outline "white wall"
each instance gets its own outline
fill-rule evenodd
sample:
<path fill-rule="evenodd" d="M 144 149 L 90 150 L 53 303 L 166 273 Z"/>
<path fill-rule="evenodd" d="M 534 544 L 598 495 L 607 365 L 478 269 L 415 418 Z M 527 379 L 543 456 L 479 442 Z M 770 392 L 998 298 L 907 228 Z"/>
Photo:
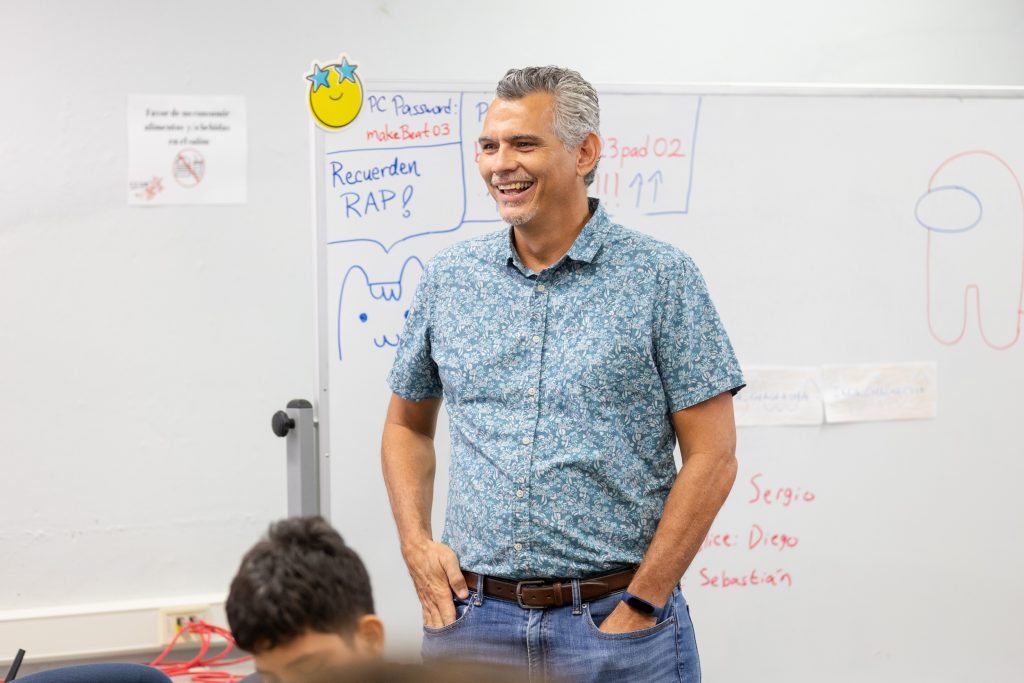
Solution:
<path fill-rule="evenodd" d="M 283 443 L 269 431 L 269 416 L 289 399 L 314 394 L 314 321 L 306 69 L 347 52 L 365 81 L 419 79 L 494 82 L 508 66 L 552 62 L 576 67 L 594 82 L 776 82 L 1024 85 L 1024 5 L 1017 0 L 865 0 L 855 3 L 818 0 L 697 2 L 565 2 L 525 0 L 493 5 L 447 1 L 255 3 L 189 1 L 174 3 L 1 2 L 0 8 L 0 465 L 0 610 L 20 610 L 223 592 L 241 555 L 270 520 L 285 514 Z M 248 204 L 236 207 L 128 209 L 125 96 L 144 94 L 237 94 L 246 97 L 249 128 Z"/>

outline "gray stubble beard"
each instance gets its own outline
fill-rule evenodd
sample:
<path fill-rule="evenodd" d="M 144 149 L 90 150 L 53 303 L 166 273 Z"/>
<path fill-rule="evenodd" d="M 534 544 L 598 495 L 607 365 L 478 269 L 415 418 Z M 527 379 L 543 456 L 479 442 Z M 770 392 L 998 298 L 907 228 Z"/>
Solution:
<path fill-rule="evenodd" d="M 516 216 L 512 218 L 507 218 L 502 214 L 502 219 L 512 226 L 520 226 L 529 222 L 535 218 L 539 210 L 535 207 L 534 209 L 524 214 Z M 500 209 L 498 214 L 501 214 Z"/>

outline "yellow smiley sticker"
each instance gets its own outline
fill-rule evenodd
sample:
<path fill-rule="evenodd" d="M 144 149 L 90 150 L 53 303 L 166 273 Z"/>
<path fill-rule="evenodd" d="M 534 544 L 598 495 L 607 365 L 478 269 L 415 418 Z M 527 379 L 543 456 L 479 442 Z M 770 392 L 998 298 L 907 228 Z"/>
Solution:
<path fill-rule="evenodd" d="M 314 63 L 312 72 L 304 77 L 310 82 L 309 97 L 310 109 L 315 119 L 322 127 L 332 130 L 340 129 L 352 122 L 360 112 L 363 100 L 363 90 L 361 82 L 356 74 L 357 65 L 349 64 L 346 57 L 342 56 L 340 64 L 330 64 L 323 68 Z"/>

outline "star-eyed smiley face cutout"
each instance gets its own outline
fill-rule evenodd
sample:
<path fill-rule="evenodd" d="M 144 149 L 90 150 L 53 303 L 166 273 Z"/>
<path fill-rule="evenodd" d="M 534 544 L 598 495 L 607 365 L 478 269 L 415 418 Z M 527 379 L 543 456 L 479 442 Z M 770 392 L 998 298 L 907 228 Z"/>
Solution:
<path fill-rule="evenodd" d="M 348 64 L 347 57 L 343 56 L 340 64 L 329 64 L 325 69 L 314 63 L 312 73 L 305 76 L 310 81 L 309 98 L 310 109 L 317 122 L 326 129 L 335 130 L 342 128 L 352 122 L 360 112 L 363 100 L 363 90 L 361 82 L 356 74 L 357 65 Z"/>

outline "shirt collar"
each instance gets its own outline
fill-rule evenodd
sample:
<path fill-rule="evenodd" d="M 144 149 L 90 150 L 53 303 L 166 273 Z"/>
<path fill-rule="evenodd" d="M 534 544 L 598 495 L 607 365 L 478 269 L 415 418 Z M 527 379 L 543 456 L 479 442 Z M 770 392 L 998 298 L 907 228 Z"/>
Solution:
<path fill-rule="evenodd" d="M 599 199 L 590 197 L 588 201 L 588 206 L 591 216 L 564 257 L 576 261 L 591 263 L 605 242 L 611 222 L 604 208 Z M 515 248 L 513 238 L 513 228 L 509 226 L 507 234 L 507 239 L 500 241 L 499 258 L 504 265 L 513 265 L 522 272 L 525 268 Z"/>

